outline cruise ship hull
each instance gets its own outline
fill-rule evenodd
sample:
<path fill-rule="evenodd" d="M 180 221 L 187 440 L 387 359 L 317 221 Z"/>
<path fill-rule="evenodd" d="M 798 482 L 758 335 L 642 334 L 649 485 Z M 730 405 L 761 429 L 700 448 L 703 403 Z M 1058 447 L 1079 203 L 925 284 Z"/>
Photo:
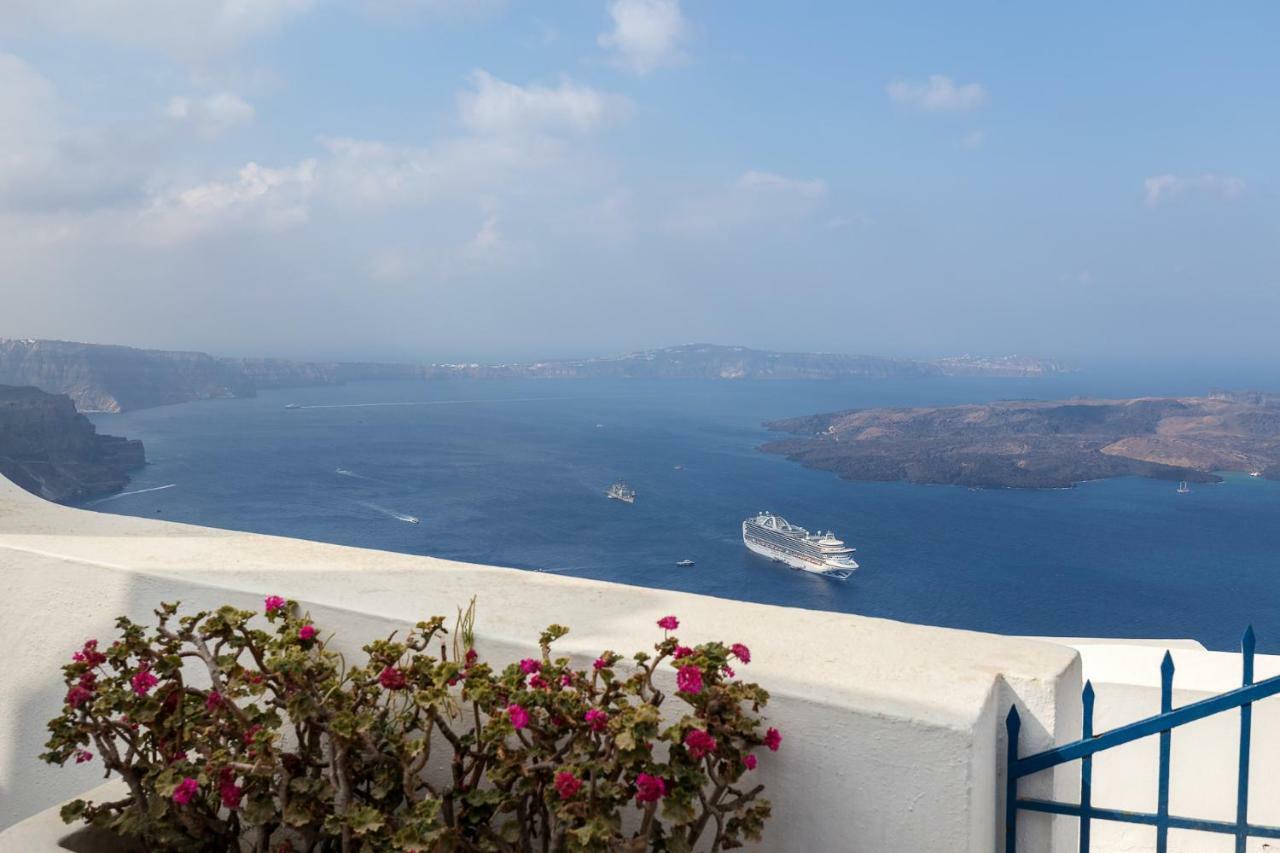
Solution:
<path fill-rule="evenodd" d="M 771 560 L 785 564 L 793 568 L 841 580 L 847 579 L 858 566 L 851 560 L 841 560 L 842 565 L 836 565 L 819 555 L 806 554 L 801 547 L 788 547 L 790 543 L 783 542 L 778 544 L 762 541 L 749 524 L 744 524 L 743 533 L 744 544 L 750 551 Z"/>

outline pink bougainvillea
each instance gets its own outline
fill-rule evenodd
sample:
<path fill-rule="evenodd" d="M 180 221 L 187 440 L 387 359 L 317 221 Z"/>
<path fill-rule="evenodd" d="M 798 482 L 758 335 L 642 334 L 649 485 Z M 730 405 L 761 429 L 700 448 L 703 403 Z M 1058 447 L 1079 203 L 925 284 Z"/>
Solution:
<path fill-rule="evenodd" d="M 403 671 L 392 666 L 387 666 L 379 673 L 379 682 L 385 689 L 392 690 L 397 690 L 404 689 L 407 685 L 406 677 Z"/>
<path fill-rule="evenodd" d="M 570 772 L 561 771 L 557 773 L 554 779 L 554 785 L 561 800 L 567 800 L 571 799 L 578 793 L 582 786 L 582 781 Z"/>
<path fill-rule="evenodd" d="M 604 731 L 607 727 L 609 719 L 608 713 L 597 708 L 591 708 L 584 714 L 584 719 L 593 731 Z"/>
<path fill-rule="evenodd" d="M 664 797 L 667 792 L 666 783 L 662 778 L 648 774 L 642 773 L 637 776 L 635 785 L 636 789 L 636 799 L 637 803 L 655 802 Z"/>
<path fill-rule="evenodd" d="M 143 664 L 137 672 L 130 678 L 131 689 L 135 694 L 140 696 L 147 695 L 150 691 L 158 682 L 158 678 L 151 673 L 149 664 Z"/>
<path fill-rule="evenodd" d="M 766 733 L 764 740 L 764 745 L 772 751 L 777 752 L 782 741 L 782 737 L 779 731 L 775 728 L 769 728 Z"/>
<path fill-rule="evenodd" d="M 191 777 L 185 777 L 174 790 L 172 794 L 172 800 L 180 805 L 186 805 L 192 801 L 198 793 L 199 787 L 197 780 Z"/>
<path fill-rule="evenodd" d="M 696 666 L 691 665 L 681 666 L 677 673 L 677 686 L 680 691 L 691 694 L 696 694 L 700 693 L 703 687 L 703 678 L 702 671 Z"/>
<path fill-rule="evenodd" d="M 692 758 L 699 759 L 713 752 L 716 747 L 716 739 L 705 731 L 700 729 L 691 729 L 686 732 L 683 742 L 687 751 Z"/>

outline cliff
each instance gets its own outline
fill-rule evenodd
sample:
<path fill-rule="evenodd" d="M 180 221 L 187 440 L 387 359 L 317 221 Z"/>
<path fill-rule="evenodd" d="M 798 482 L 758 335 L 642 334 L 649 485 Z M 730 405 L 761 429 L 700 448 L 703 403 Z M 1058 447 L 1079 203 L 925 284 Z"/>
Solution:
<path fill-rule="evenodd" d="M 237 369 L 206 354 L 192 352 L 144 350 L 120 346 L 98 345 L 58 341 L 0 339 L 0 384 L 36 387 L 51 393 L 68 395 L 80 411 L 116 412 L 209 398 L 253 396 L 254 387 Z"/>
<path fill-rule="evenodd" d="M 32 387 L 12 387 L 0 385 L 0 473 L 26 490 L 52 501 L 66 502 L 120 490 L 130 481 L 126 471 L 145 465 L 144 449 L 140 441 L 97 434 L 93 424 L 77 411 L 69 396 L 49 394 Z"/>
<path fill-rule="evenodd" d="M 1231 394 L 1218 392 L 1205 397 L 1013 402 L 929 408 L 856 410 L 769 422 L 768 428 L 794 433 L 798 437 L 765 443 L 763 451 L 782 454 L 809 467 L 832 471 L 847 479 L 965 485 L 981 487 L 1063 487 L 1087 480 L 1130 475 L 1198 482 L 1217 481 L 1216 471 L 1240 471 L 1280 480 L 1280 398 L 1253 392 Z"/>
<path fill-rule="evenodd" d="M 1046 376 L 1066 369 L 1056 362 L 1022 357 L 976 358 L 967 356 L 933 362 L 863 355 L 782 352 L 706 344 L 694 344 L 588 359 L 492 364 L 468 363 L 398 364 L 367 362 L 307 362 L 262 358 L 220 358 L 197 352 L 161 351 L 57 341 L 0 339 L 0 383 L 35 386 L 47 391 L 68 394 L 80 410 L 116 412 L 201 399 L 254 396 L 257 389 L 334 385 L 352 381 L 469 378 L 799 380 L 919 378 L 933 376 Z"/>

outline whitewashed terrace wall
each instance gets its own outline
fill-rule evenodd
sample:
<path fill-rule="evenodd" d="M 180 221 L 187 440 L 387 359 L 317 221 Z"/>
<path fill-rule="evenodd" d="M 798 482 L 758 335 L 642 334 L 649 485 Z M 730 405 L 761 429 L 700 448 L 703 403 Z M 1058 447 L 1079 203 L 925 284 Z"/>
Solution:
<path fill-rule="evenodd" d="M 996 848 L 1002 824 L 1003 719 L 1013 701 L 1024 718 L 1022 749 L 1035 750 L 1079 735 L 1080 660 L 1075 651 L 1062 645 L 839 614 L 754 604 L 500 568 L 88 512 L 44 503 L 0 479 L 0 645 L 6 660 L 0 675 L 0 829 L 98 785 L 94 765 L 53 769 L 36 760 L 45 739 L 44 723 L 58 711 L 63 691 L 58 668 L 86 637 L 110 638 L 117 614 L 145 620 L 159 601 L 180 599 L 193 609 L 229 603 L 256 609 L 267 592 L 297 599 L 352 652 L 365 641 L 434 614 L 451 615 L 475 594 L 479 602 L 478 647 L 485 658 L 508 661 L 535 651 L 537 633 L 552 621 L 572 626 L 559 648 L 587 662 L 605 648 L 632 651 L 649 647 L 659 635 L 654 622 L 667 613 L 679 615 L 683 641 L 741 640 L 753 649 L 753 663 L 742 673 L 770 689 L 769 722 L 785 733 L 781 752 L 763 755 L 758 772 L 775 809 L 762 849 L 782 851 L 968 851 L 986 853 Z M 1069 849 L 1076 835 L 1072 822 L 1031 815 L 1022 821 L 1025 853 Z M 1034 795 L 1071 796 L 1078 777 L 1069 771 L 1036 779 L 1024 789 Z M 0 848 L 20 842 L 15 835 L 0 835 Z"/>

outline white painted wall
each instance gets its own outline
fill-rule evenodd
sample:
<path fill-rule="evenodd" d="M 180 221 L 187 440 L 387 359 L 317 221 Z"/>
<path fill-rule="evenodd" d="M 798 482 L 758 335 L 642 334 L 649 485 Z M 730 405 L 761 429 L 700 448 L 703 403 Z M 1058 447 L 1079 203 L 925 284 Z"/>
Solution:
<path fill-rule="evenodd" d="M 1160 665 L 1166 648 L 1170 648 L 1174 662 L 1174 708 L 1238 688 L 1241 683 L 1241 655 L 1207 651 L 1193 643 L 1172 644 L 1160 641 L 1120 644 L 1105 640 L 1072 640 L 1083 659 L 1083 674 L 1095 687 L 1095 732 L 1100 732 L 1156 714 L 1160 708 Z M 1239 712 L 1228 712 L 1174 730 L 1171 741 L 1170 812 L 1182 816 L 1235 821 L 1238 766 Z M 1101 753 L 1093 763 L 1093 803 L 1099 807 L 1154 812 L 1157 798 L 1158 737 L 1151 737 Z M 1280 696 L 1257 703 L 1253 709 L 1249 819 L 1254 823 L 1280 827 Z M 1093 823 L 1094 850 L 1144 853 L 1155 850 L 1154 829 L 1107 822 Z M 1227 836 L 1171 830 L 1169 841 L 1170 853 L 1232 853 L 1235 841 Z M 1280 675 L 1280 655 L 1256 655 L 1255 680 Z M 1248 851 L 1280 851 L 1280 841 L 1251 840 Z M 1077 791 L 1068 800 L 1078 802 Z"/>
<path fill-rule="evenodd" d="M 754 660 L 744 673 L 770 690 L 769 720 L 785 733 L 781 753 L 763 755 L 759 770 L 775 809 L 762 849 L 784 851 L 991 852 L 1002 834 L 1003 720 L 1012 701 L 1024 715 L 1024 752 L 1073 738 L 1079 730 L 1080 658 L 1067 646 L 838 614 L 769 606 L 418 557 L 85 512 L 41 502 L 0 479 L 0 644 L 7 661 L 0 673 L 0 828 L 97 785 L 93 765 L 58 769 L 39 764 L 44 722 L 58 710 L 62 692 L 58 668 L 86 637 L 107 637 L 117 614 L 143 620 L 158 601 L 178 599 L 195 608 L 225 603 L 256 608 L 268 592 L 298 599 L 352 651 L 368 639 L 434 614 L 448 615 L 477 595 L 479 651 L 494 660 L 530 654 L 540 628 L 557 621 L 574 629 L 559 647 L 588 661 L 605 648 L 637 650 L 655 642 L 659 616 L 677 614 L 684 640 L 736 639 L 751 646 Z M 1050 851 L 1049 820 L 1030 815 L 1022 823 L 1023 852 Z M 1026 791 L 1065 797 L 1074 789 L 1073 772 L 1033 780 Z M 1070 821 L 1057 821 L 1055 850 L 1069 849 L 1076 835 Z M 0 849 L 42 849 L 16 837 L 0 834 Z"/>

